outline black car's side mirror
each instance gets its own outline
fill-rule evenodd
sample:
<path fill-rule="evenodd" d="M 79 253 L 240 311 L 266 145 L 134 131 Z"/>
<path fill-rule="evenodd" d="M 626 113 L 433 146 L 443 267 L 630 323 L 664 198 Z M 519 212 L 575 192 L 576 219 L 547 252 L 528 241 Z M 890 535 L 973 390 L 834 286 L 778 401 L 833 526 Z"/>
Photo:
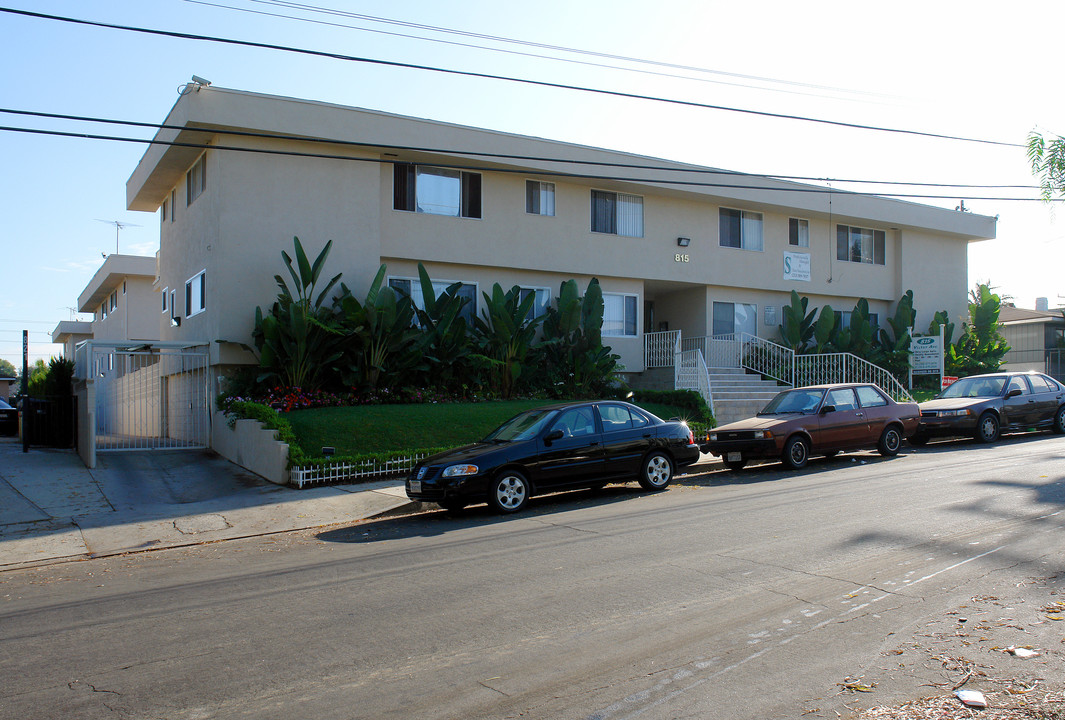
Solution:
<path fill-rule="evenodd" d="M 547 443 L 560 439 L 564 437 L 564 432 L 560 429 L 556 429 L 547 434 L 544 438 L 544 442 Z"/>
<path fill-rule="evenodd" d="M 1022 394 L 1022 390 L 1019 388 L 1014 388 L 1007 391 L 1006 398 L 1008 399 Z"/>
<path fill-rule="evenodd" d="M 824 414 L 837 411 L 834 405 L 829 404 L 821 407 L 820 414 Z"/>

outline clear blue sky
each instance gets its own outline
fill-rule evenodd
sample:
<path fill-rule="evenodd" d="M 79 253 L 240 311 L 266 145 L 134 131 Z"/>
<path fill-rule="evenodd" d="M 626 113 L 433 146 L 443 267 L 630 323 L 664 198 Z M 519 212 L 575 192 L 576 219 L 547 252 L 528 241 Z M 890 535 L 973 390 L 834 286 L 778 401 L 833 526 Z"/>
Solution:
<path fill-rule="evenodd" d="M 1054 83 L 1061 52 L 1046 29 L 1065 26 L 1065 3 L 947 3 L 763 2 L 543 0 L 539 3 L 304 0 L 306 6 L 696 68 L 680 69 L 418 29 L 343 15 L 294 11 L 276 2 L 260 0 L 0 0 L 0 6 L 106 22 L 271 43 L 768 111 L 1022 143 L 1033 127 L 1065 133 L 1065 96 Z M 1 107 L 160 123 L 193 73 L 219 86 L 327 101 L 757 173 L 912 182 L 1032 185 L 1023 149 L 907 137 L 485 80 L 128 33 L 0 14 L 0 59 L 6 71 L 0 90 Z M 47 337 L 59 320 L 70 319 L 79 294 L 115 243 L 115 229 L 100 219 L 138 224 L 121 232 L 121 252 L 152 255 L 158 247 L 158 216 L 125 210 L 125 183 L 143 152 L 143 146 L 0 131 L 5 170 L 0 179 L 6 273 L 0 291 L 0 356 L 21 367 L 21 330 L 31 331 L 31 360 L 59 352 Z M 1030 308 L 1038 295 L 1062 304 L 1065 219 L 1043 204 L 971 199 L 964 204 L 977 213 L 1000 216 L 998 240 L 970 246 L 970 281 L 988 280 Z M 1 115 L 0 125 L 150 137 L 152 131 Z M 954 194 L 1035 196 L 1034 190 L 946 190 Z M 923 202 L 954 208 L 954 198 Z M 532 56 L 567 57 L 584 65 Z M 250 12 L 303 17 L 311 22 Z M 445 43 L 384 33 L 416 35 Z M 505 53 L 457 43 L 510 50 Z"/>

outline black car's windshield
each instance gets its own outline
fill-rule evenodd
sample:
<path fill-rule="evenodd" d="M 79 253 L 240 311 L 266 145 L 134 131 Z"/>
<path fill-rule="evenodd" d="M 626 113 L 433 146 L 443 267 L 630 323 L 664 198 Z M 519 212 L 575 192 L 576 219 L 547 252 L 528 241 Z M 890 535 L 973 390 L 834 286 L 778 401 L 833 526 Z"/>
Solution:
<path fill-rule="evenodd" d="M 533 409 L 524 412 L 510 419 L 494 430 L 485 438 L 485 442 L 510 442 L 530 439 L 536 436 L 543 428 L 557 413 L 558 409 Z"/>
<path fill-rule="evenodd" d="M 816 411 L 822 400 L 825 391 L 821 389 L 799 389 L 782 392 L 772 399 L 758 415 L 793 413 L 812 413 Z"/>
<path fill-rule="evenodd" d="M 1003 376 L 984 377 L 974 376 L 957 380 L 949 386 L 940 394 L 939 398 L 963 398 L 996 397 L 1001 396 L 1007 377 Z"/>

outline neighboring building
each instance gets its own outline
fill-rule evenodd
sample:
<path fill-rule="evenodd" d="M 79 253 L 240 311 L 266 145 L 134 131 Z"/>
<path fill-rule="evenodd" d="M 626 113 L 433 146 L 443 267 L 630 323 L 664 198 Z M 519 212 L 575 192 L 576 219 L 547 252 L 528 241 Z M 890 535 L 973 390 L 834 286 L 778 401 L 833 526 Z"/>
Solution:
<path fill-rule="evenodd" d="M 18 379 L 14 377 L 0 377 L 0 399 L 7 400 L 15 396 L 19 393 Z"/>
<path fill-rule="evenodd" d="M 93 338 L 92 323 L 79 321 L 60 321 L 52 333 L 52 342 L 63 345 L 62 357 L 74 361 L 76 347 L 79 343 Z"/>
<path fill-rule="evenodd" d="M 387 264 L 389 283 L 404 290 L 416 277 L 419 260 L 436 282 L 464 282 L 479 314 L 481 291 L 518 285 L 550 301 L 563 281 L 575 277 L 583 290 L 590 278 L 599 277 L 607 306 L 603 340 L 619 354 L 628 373 L 645 370 L 645 335 L 658 330 L 680 330 L 687 339 L 742 331 L 773 340 L 792 289 L 812 302 L 848 312 L 859 296 L 869 299 L 871 312 L 886 318 L 903 292 L 913 289 L 918 326 L 925 326 L 939 309 L 960 323 L 967 310 L 967 245 L 996 235 L 994 218 L 871 196 L 810 191 L 815 187 L 606 150 L 324 103 L 208 87 L 181 94 L 156 141 L 207 145 L 211 148 L 151 144 L 126 185 L 129 210 L 160 212 L 161 234 L 155 309 L 160 340 L 207 343 L 212 367 L 246 363 L 253 359 L 239 344 L 250 344 L 255 307 L 268 307 L 278 294 L 274 276 L 283 272 L 281 251 L 292 252 L 292 236 L 299 236 L 312 259 L 330 238 L 334 242 L 326 273 L 339 273 L 355 294 L 364 293 L 381 263 Z M 587 174 L 605 179 L 559 176 L 552 173 Z M 248 133 L 285 135 L 292 139 L 256 137 Z M 102 287 L 94 296 L 97 306 L 108 294 Z M 240 152 L 219 147 L 290 153 Z"/>
<path fill-rule="evenodd" d="M 1011 347 L 1004 359 L 1003 370 L 1033 370 L 1046 373 L 1060 380 L 1065 381 L 1065 316 L 1062 309 L 1052 310 L 1030 310 L 1004 305 L 999 314 L 1000 332 Z"/>
<path fill-rule="evenodd" d="M 91 335 L 93 340 L 118 342 L 159 340 L 160 331 L 159 314 L 158 308 L 159 298 L 154 289 L 156 274 L 156 259 L 151 257 L 113 254 L 108 256 L 78 298 L 78 312 L 92 313 L 94 318 L 91 324 Z"/>

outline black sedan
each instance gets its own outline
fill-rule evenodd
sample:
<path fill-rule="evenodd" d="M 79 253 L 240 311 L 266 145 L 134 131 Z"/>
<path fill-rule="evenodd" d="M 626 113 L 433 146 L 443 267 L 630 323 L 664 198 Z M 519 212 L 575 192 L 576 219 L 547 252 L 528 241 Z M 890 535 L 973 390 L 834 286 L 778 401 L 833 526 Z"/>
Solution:
<path fill-rule="evenodd" d="M 18 432 L 18 411 L 5 401 L 0 398 L 0 435 L 16 435 Z"/>
<path fill-rule="evenodd" d="M 627 481 L 634 478 L 647 490 L 663 490 L 670 482 L 676 469 L 698 461 L 700 452 L 690 429 L 683 421 L 665 421 L 636 406 L 618 400 L 551 405 L 529 410 L 509 419 L 480 442 L 432 456 L 417 464 L 406 482 L 406 494 L 413 500 L 434 502 L 452 511 L 477 502 L 486 502 L 498 512 L 509 513 L 519 511 L 533 494 L 583 487 L 601 487 L 611 481 Z"/>
<path fill-rule="evenodd" d="M 1057 433 L 1065 433 L 1065 386 L 1047 375 L 1031 372 L 983 374 L 962 378 L 950 385 L 934 400 L 920 403 L 921 415 L 917 432 L 910 439 L 911 444 L 922 445 L 932 437 L 955 436 L 971 436 L 979 442 L 989 443 L 996 441 L 1003 430 L 1022 431 L 1030 429 L 1051 429 Z"/>

